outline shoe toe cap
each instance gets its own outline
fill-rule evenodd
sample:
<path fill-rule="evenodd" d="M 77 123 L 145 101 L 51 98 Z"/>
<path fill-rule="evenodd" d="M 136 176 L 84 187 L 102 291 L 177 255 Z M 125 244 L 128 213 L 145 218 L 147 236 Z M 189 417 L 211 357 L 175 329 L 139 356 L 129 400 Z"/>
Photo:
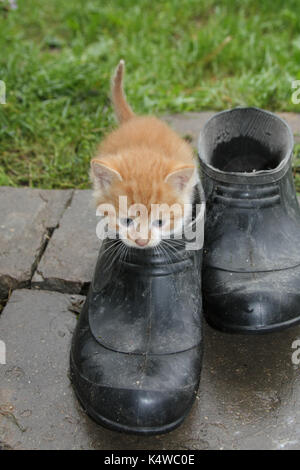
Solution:
<path fill-rule="evenodd" d="M 218 270 L 206 269 L 203 301 L 205 318 L 211 326 L 226 332 L 251 333 L 260 333 L 269 332 L 285 328 L 300 323 L 300 267 L 285 270 L 254 273 L 238 273 Z"/>
<path fill-rule="evenodd" d="M 127 390 L 107 388 L 99 386 L 92 386 L 89 392 L 89 400 L 85 400 L 86 410 L 91 417 L 101 424 L 113 430 L 136 433 L 153 434 L 166 432 L 176 427 L 184 419 L 194 400 L 190 391 L 183 391 L 175 390 L 171 392 L 148 391 L 142 390 Z"/>
<path fill-rule="evenodd" d="M 111 429 L 123 432 L 142 434 L 157 434 L 167 432 L 178 426 L 186 416 L 195 400 L 200 378 L 202 355 L 201 348 L 195 348 L 177 354 L 150 356 L 146 359 L 144 356 L 122 354 L 106 350 L 94 342 L 86 340 L 85 348 L 74 348 L 71 354 L 71 380 L 76 394 L 87 413 L 97 422 Z"/>
<path fill-rule="evenodd" d="M 141 388 L 124 389 L 112 387 L 106 387 L 95 383 L 91 383 L 80 375 L 71 366 L 71 373 L 73 385 L 77 396 L 87 413 L 98 423 L 113 430 L 130 433 L 145 434 L 157 434 L 167 432 L 178 426 L 183 420 L 192 406 L 196 396 L 197 386 L 191 386 L 184 389 L 165 390 L 161 391 L 155 390 L 145 390 Z"/>

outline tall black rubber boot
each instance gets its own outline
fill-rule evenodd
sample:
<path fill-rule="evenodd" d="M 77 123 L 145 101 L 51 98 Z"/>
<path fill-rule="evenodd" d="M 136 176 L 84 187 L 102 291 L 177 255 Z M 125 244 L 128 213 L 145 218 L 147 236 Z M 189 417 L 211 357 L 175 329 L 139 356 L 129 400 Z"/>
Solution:
<path fill-rule="evenodd" d="M 201 133 L 199 143 L 199 155 L 207 203 L 204 254 L 203 291 L 204 313 L 209 324 L 221 331 L 243 333 L 264 333 L 295 325 L 300 322 L 300 212 L 293 181 L 291 164 L 293 147 L 293 137 L 289 127 L 283 120 L 269 112 L 254 108 L 239 108 L 215 114 L 206 124 Z"/>
<path fill-rule="evenodd" d="M 140 434 L 158 434 L 170 431 L 179 425 L 188 413 L 195 399 L 200 377 L 202 358 L 202 308 L 201 285 L 202 249 L 186 250 L 185 244 L 169 251 L 168 256 L 160 255 L 156 249 L 130 249 L 126 259 L 115 261 L 112 266 L 109 245 L 114 241 L 107 239 L 102 245 L 91 286 L 74 334 L 71 349 L 71 378 L 76 395 L 86 411 L 97 423 L 116 431 Z"/>

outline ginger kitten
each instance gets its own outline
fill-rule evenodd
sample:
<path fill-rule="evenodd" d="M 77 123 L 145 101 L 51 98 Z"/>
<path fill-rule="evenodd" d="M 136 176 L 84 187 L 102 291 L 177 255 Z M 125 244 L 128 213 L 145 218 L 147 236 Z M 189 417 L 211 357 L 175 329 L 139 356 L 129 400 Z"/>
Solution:
<path fill-rule="evenodd" d="M 197 181 L 197 171 L 191 147 L 163 122 L 154 117 L 142 116 L 136 116 L 128 104 L 124 95 L 123 88 L 124 61 L 121 60 L 112 81 L 112 99 L 116 115 L 120 124 L 119 128 L 108 135 L 101 144 L 97 156 L 91 162 L 91 177 L 93 182 L 96 205 L 109 217 L 109 225 L 111 229 L 115 228 L 118 235 L 127 246 L 138 248 L 150 248 L 156 246 L 172 233 L 182 232 L 183 225 L 191 210 L 190 206 L 193 201 L 193 195 L 194 187 Z M 120 207 L 120 200 L 122 196 L 127 198 L 127 208 Z"/>

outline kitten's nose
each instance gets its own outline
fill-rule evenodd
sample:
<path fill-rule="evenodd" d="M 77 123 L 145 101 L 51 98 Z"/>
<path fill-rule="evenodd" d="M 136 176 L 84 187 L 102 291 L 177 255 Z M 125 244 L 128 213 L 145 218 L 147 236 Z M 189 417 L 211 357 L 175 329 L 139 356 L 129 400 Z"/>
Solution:
<path fill-rule="evenodd" d="M 148 241 L 147 239 L 137 239 L 135 240 L 136 244 L 137 244 L 142 247 L 147 245 Z"/>

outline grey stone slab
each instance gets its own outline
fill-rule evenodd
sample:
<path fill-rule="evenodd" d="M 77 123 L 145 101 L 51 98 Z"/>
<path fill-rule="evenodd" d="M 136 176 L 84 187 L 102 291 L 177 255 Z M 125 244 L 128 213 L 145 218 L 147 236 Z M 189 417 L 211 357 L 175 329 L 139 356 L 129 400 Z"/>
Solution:
<path fill-rule="evenodd" d="M 300 113 L 284 112 L 282 112 L 277 114 L 289 124 L 294 135 L 295 141 L 295 143 L 300 143 Z"/>
<path fill-rule="evenodd" d="M 171 127 L 183 137 L 190 141 L 193 147 L 197 148 L 197 142 L 201 128 L 202 128 L 207 120 L 215 114 L 215 113 L 211 111 L 201 112 L 197 113 L 195 112 L 191 112 L 180 114 L 175 114 L 162 117 Z"/>
<path fill-rule="evenodd" d="M 300 327 L 260 337 L 221 334 L 205 326 L 205 354 L 199 394 L 191 413 L 181 427 L 167 435 L 152 437 L 142 437 L 123 435 L 105 429 L 95 424 L 83 412 L 74 395 L 68 379 L 68 357 L 72 332 L 76 322 L 75 315 L 69 310 L 71 303 L 82 301 L 82 297 L 52 292 L 23 289 L 13 293 L 0 318 L 0 339 L 5 340 L 7 351 L 7 365 L 0 365 L 0 441 L 3 448 L 26 449 L 90 449 L 123 450 L 142 449 L 146 450 L 211 449 L 300 449 L 300 365 L 292 365 L 293 342 L 300 338 Z"/>
<path fill-rule="evenodd" d="M 205 337 L 205 355 L 202 379 L 202 387 L 199 397 L 200 406 L 196 411 L 194 417 L 200 423 L 199 430 L 206 436 L 211 447 L 229 449 L 300 449 L 300 365 L 294 365 L 292 361 L 292 355 L 295 351 L 292 346 L 295 340 L 300 339 L 300 326 L 272 334 L 260 336 L 247 336 L 223 334 L 206 326 Z"/>
<path fill-rule="evenodd" d="M 32 280 L 32 286 L 55 291 L 70 293 L 81 293 L 86 291 L 87 287 L 91 280 L 100 245 L 100 242 L 96 235 L 96 226 L 98 221 L 92 199 L 92 192 L 89 190 L 75 190 L 70 206 L 66 210 L 61 220 L 59 229 L 54 232 L 37 268 Z"/>
<path fill-rule="evenodd" d="M 16 287 L 25 286 L 30 282 L 34 269 L 48 239 L 50 233 L 58 224 L 64 210 L 71 198 L 73 190 L 42 190 L 26 188 L 22 188 L 0 187 L 0 212 L 1 216 L 0 225 L 0 298 L 5 298 L 10 290 Z"/>
<path fill-rule="evenodd" d="M 199 135 L 200 130 L 208 119 L 213 116 L 216 112 L 209 111 L 205 112 L 198 112 L 200 113 L 193 112 L 164 116 L 163 119 L 167 122 L 181 135 L 188 138 L 191 142 L 194 147 L 197 148 L 197 142 Z M 300 113 L 277 113 L 280 117 L 287 121 L 291 128 L 294 134 L 295 142 L 300 144 Z"/>

